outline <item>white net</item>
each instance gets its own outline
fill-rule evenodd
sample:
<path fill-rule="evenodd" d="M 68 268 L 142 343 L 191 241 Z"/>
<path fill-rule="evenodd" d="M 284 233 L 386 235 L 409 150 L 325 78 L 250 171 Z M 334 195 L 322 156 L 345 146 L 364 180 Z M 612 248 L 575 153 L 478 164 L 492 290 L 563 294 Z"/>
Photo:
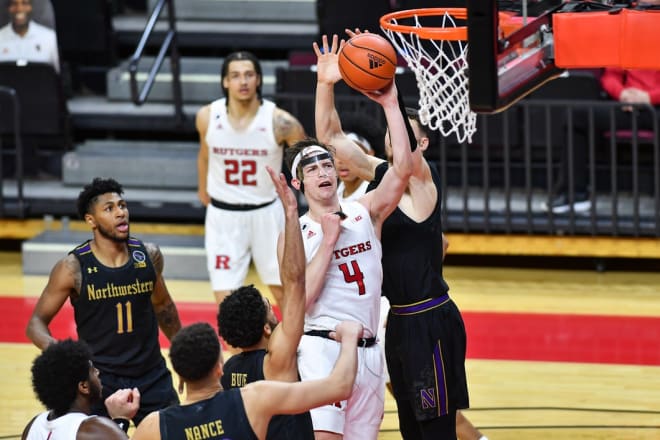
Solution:
<path fill-rule="evenodd" d="M 448 137 L 454 134 L 459 142 L 472 142 L 472 136 L 476 130 L 476 114 L 470 110 L 468 88 L 467 41 L 447 41 L 421 38 L 418 34 L 412 31 L 408 33 L 389 29 L 382 28 L 415 75 L 420 96 L 419 101 L 420 122 L 435 130 L 439 130 L 443 136 Z M 456 23 L 451 15 L 446 12 L 442 18 L 442 27 L 456 27 Z M 419 17 L 414 14 L 412 27 L 421 28 Z M 391 18 L 391 24 L 398 24 L 396 18 Z"/>

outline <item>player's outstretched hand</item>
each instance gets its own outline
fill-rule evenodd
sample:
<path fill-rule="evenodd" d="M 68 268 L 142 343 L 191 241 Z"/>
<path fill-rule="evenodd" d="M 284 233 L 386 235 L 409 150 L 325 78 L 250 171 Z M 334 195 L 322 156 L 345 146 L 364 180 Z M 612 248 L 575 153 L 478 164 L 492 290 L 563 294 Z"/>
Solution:
<path fill-rule="evenodd" d="M 329 45 L 327 34 L 322 36 L 322 47 L 320 48 L 317 42 L 313 42 L 313 49 L 317 57 L 317 82 L 321 83 L 334 84 L 342 79 L 338 65 L 338 52 L 343 46 L 344 40 L 339 41 L 338 37 L 336 34 L 332 36 L 331 45 Z"/>
<path fill-rule="evenodd" d="M 297 216 L 297 200 L 295 195 L 288 184 L 285 175 L 282 173 L 276 173 L 270 166 L 266 166 L 267 171 L 269 174 L 278 195 L 286 211 L 287 210 L 294 210 Z"/>

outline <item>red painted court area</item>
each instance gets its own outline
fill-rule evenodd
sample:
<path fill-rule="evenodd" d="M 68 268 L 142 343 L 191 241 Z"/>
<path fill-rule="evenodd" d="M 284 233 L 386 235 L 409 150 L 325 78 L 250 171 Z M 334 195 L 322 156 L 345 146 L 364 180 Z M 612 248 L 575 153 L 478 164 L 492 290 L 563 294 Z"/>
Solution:
<path fill-rule="evenodd" d="M 482 312 L 463 311 L 468 338 L 468 358 L 485 359 L 571 362 L 649 365 L 660 365 L 660 318 L 624 316 Z M 4 316 L 0 324 L 0 342 L 29 343 L 25 335 L 25 327 L 37 298 L 26 299 L 11 297 L 0 297 L 0 306 Z M 209 303 L 178 302 L 177 306 L 183 326 L 198 321 L 208 322 L 215 326 L 216 318 L 216 305 Z M 76 337 L 72 308 L 68 302 L 49 327 L 56 338 Z M 161 343 L 164 348 L 169 346 L 167 339 L 161 335 Z"/>

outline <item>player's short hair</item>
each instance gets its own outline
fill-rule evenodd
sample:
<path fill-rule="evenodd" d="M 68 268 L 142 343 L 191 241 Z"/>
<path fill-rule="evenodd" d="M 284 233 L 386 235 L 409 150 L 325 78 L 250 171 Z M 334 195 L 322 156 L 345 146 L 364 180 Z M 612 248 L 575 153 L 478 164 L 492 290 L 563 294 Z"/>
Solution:
<path fill-rule="evenodd" d="M 224 339 L 228 343 L 233 346 L 241 348 L 249 347 L 258 343 L 263 334 L 263 328 L 267 321 L 267 309 L 261 294 L 252 284 L 247 286 L 243 286 L 233 291 L 222 301 L 217 317 L 219 333 Z"/>
<path fill-rule="evenodd" d="M 180 329 L 172 339 L 169 355 L 174 371 L 185 380 L 192 381 L 196 381 L 206 377 L 220 360 L 221 349 L 218 336 L 209 323 L 199 322 L 187 326 Z"/>
<path fill-rule="evenodd" d="M 79 217 L 83 220 L 85 215 L 89 213 L 93 204 L 95 204 L 99 195 L 110 193 L 115 193 L 122 195 L 124 191 L 122 185 L 113 179 L 111 178 L 105 179 L 97 177 L 89 184 L 85 185 L 83 189 L 80 193 L 77 200 L 77 209 Z"/>
<path fill-rule="evenodd" d="M 88 346 L 84 342 L 67 339 L 62 341 L 52 343 L 34 360 L 31 368 L 33 389 L 37 397 L 45 407 L 53 411 L 59 416 L 67 413 L 78 395 L 78 384 L 83 381 L 89 380 L 92 354 Z"/>
<path fill-rule="evenodd" d="M 415 108 L 406 107 L 406 116 L 417 124 L 424 137 L 430 138 L 432 132 L 429 126 L 422 123 L 420 119 L 419 110 Z"/>
<path fill-rule="evenodd" d="M 246 51 L 236 51 L 226 56 L 221 68 L 221 86 L 225 97 L 228 97 L 228 89 L 223 86 L 222 82 L 228 74 L 229 64 L 234 61 L 241 61 L 246 60 L 252 62 L 255 71 L 260 78 L 260 82 L 257 88 L 257 94 L 260 100 L 262 97 L 263 76 L 260 62 L 256 56 L 250 52 Z"/>

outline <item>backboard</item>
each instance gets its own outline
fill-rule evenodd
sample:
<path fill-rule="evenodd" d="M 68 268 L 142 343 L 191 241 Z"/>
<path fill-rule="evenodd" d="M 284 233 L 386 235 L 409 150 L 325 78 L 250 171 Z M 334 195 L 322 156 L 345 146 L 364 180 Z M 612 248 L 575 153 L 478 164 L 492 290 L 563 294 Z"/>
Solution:
<path fill-rule="evenodd" d="M 510 2 L 482 0 L 467 0 L 468 15 L 467 20 L 468 33 L 469 99 L 471 111 L 482 113 L 495 113 L 503 110 L 544 83 L 559 76 L 563 71 L 554 64 L 554 48 L 552 30 L 552 12 L 560 8 L 562 4 L 562 0 L 521 0 Z M 503 20 L 498 4 L 506 4 L 513 6 L 509 19 Z"/>

